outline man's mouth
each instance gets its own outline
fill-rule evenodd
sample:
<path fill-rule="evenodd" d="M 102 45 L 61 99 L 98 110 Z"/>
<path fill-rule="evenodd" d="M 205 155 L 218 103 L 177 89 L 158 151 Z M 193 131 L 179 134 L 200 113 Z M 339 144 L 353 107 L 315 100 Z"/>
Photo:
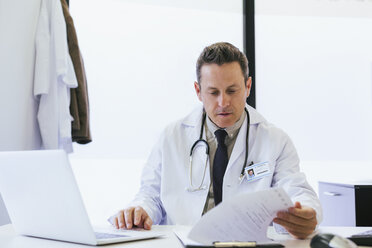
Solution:
<path fill-rule="evenodd" d="M 226 112 L 220 112 L 222 113 L 218 113 L 217 115 L 222 116 L 227 116 L 231 114 L 232 113 Z"/>

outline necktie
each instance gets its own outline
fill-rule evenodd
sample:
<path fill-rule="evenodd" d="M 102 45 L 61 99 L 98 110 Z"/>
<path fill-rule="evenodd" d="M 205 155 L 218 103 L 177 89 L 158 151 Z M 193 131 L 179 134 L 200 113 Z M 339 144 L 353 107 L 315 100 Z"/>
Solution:
<path fill-rule="evenodd" d="M 225 140 L 227 133 L 226 131 L 222 129 L 217 129 L 219 130 L 215 131 L 215 135 L 217 139 L 218 144 L 214 159 L 213 166 L 213 188 L 215 205 L 219 204 L 222 200 L 222 191 L 223 179 L 226 169 L 228 162 L 227 146 L 225 144 Z"/>

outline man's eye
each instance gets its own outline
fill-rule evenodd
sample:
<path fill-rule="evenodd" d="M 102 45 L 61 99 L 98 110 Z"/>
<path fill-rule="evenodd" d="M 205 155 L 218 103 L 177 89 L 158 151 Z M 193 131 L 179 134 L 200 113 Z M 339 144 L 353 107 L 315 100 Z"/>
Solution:
<path fill-rule="evenodd" d="M 237 91 L 233 90 L 230 90 L 226 93 L 231 94 L 233 94 Z"/>
<path fill-rule="evenodd" d="M 218 95 L 218 92 L 210 92 L 211 95 Z"/>

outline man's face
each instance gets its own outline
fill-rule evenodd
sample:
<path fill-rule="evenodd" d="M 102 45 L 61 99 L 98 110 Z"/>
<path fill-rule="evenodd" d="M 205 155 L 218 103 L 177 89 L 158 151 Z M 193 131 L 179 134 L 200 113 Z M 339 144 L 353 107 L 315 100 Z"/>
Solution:
<path fill-rule="evenodd" d="M 253 175 L 253 171 L 251 170 L 248 171 L 249 175 Z"/>
<path fill-rule="evenodd" d="M 225 128 L 231 126 L 239 120 L 245 107 L 246 99 L 249 95 L 251 86 L 251 77 L 245 83 L 242 71 L 238 62 L 234 62 L 230 63 L 227 63 L 220 66 L 216 64 L 206 64 L 201 67 L 201 80 L 200 85 L 195 81 L 194 86 L 199 100 L 203 102 L 204 108 L 207 114 L 214 124 L 221 128 Z"/>

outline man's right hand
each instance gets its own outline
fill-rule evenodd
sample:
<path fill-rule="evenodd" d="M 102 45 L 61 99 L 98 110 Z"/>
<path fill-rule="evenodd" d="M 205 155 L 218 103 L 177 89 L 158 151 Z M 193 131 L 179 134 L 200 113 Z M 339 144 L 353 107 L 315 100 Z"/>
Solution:
<path fill-rule="evenodd" d="M 150 230 L 153 223 L 151 219 L 147 213 L 142 207 L 138 206 L 136 207 L 130 207 L 123 210 L 119 211 L 115 217 L 114 216 L 113 225 L 118 229 L 123 228 L 130 229 L 134 227 L 138 227 L 143 228 L 147 230 Z"/>

